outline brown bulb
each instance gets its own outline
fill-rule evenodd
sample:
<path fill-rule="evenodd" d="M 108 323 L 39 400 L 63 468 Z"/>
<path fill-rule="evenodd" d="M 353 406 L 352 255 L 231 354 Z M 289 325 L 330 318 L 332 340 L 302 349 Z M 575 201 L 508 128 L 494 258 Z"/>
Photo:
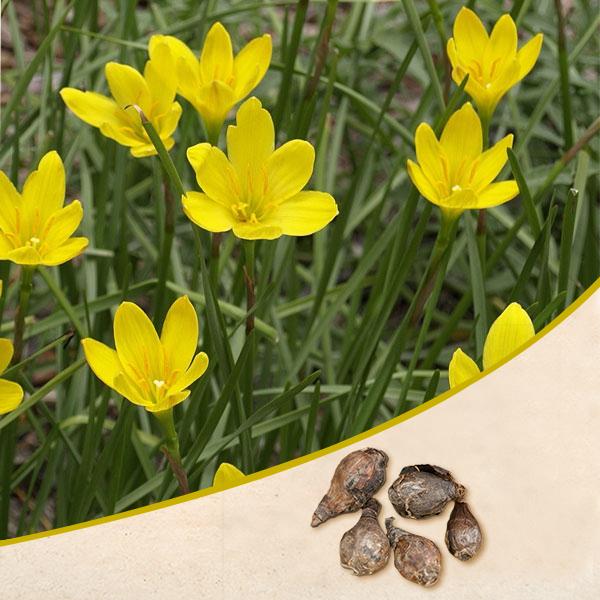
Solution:
<path fill-rule="evenodd" d="M 380 526 L 378 520 L 381 505 L 377 500 L 371 498 L 362 510 L 362 514 L 357 524 L 345 533 L 340 542 L 340 560 L 343 567 L 352 570 L 354 574 L 359 576 L 370 575 L 378 571 L 387 564 L 390 552 L 390 545 L 386 535 Z"/>
<path fill-rule="evenodd" d="M 465 488 L 456 482 L 447 470 L 433 465 L 415 465 L 403 468 L 399 476 L 392 484 L 388 491 L 389 498 L 396 511 L 403 517 L 418 519 L 440 514 L 451 500 L 460 500 L 465 492 Z"/>
<path fill-rule="evenodd" d="M 447 526 L 445 541 L 450 553 L 460 560 L 465 561 L 474 557 L 478 552 L 482 543 L 482 533 L 479 524 L 471 512 L 467 503 L 463 502 L 455 502 L 454 507 L 450 516 Z"/>
<path fill-rule="evenodd" d="M 328 492 L 322 499 L 313 515 L 311 525 L 315 528 L 327 520 L 340 514 L 357 511 L 364 506 L 383 485 L 385 481 L 385 471 L 388 460 L 388 456 L 382 451 L 371 448 L 355 451 L 343 458 L 335 470 Z"/>
<path fill-rule="evenodd" d="M 385 522 L 389 542 L 394 553 L 394 565 L 401 575 L 410 581 L 426 587 L 434 585 L 438 580 L 441 570 L 441 554 L 435 543 L 428 539 L 408 532 L 393 526 L 394 517 L 389 517 Z"/>

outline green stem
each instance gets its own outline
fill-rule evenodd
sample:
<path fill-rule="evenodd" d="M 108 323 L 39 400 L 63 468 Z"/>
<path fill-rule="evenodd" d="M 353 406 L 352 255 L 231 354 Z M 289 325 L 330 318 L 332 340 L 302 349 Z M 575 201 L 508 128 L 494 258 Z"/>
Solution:
<path fill-rule="evenodd" d="M 434 283 L 430 294 L 425 304 L 424 317 L 418 334 L 417 339 L 406 374 L 403 380 L 398 402 L 394 416 L 397 416 L 406 410 L 406 400 L 414 372 L 420 357 L 439 298 L 442 288 L 450 253 L 449 250 L 454 239 L 456 229 L 450 222 L 449 229 L 449 236 L 441 242 L 444 246 L 441 251 L 442 256 L 433 275 Z"/>
<path fill-rule="evenodd" d="M 9 378 L 14 375 L 16 376 L 20 370 L 28 364 L 57 346 L 62 345 L 66 347 L 74 335 L 72 331 L 69 331 L 29 355 L 19 363 L 12 366 L 5 370 L 2 374 L 2 378 Z"/>
<path fill-rule="evenodd" d="M 244 276 L 246 285 L 247 297 L 246 308 L 247 312 L 246 325 L 246 337 L 250 346 L 247 362 L 245 366 L 244 391 L 244 403 L 246 416 L 253 414 L 253 395 L 254 373 L 254 366 L 256 351 L 256 344 L 254 332 L 255 324 L 255 315 L 253 310 L 255 303 L 255 275 L 254 271 L 255 253 L 255 240 L 244 240 L 244 253 L 245 257 Z"/>
<path fill-rule="evenodd" d="M 165 438 L 165 444 L 162 449 L 179 484 L 182 494 L 186 494 L 190 491 L 186 472 L 183 466 L 180 452 L 179 439 L 175 428 L 172 407 L 166 410 L 154 413 L 163 431 Z"/>
<path fill-rule="evenodd" d="M 244 277 L 246 286 L 247 296 L 246 308 L 248 313 L 251 311 L 255 304 L 256 299 L 255 294 L 254 266 L 255 244 L 255 240 L 244 240 L 244 247 L 245 260 L 244 273 Z M 252 313 L 247 316 L 246 323 L 246 335 L 248 335 L 254 330 L 254 313 Z"/>
<path fill-rule="evenodd" d="M 138 105 L 131 105 L 139 114 L 143 127 L 155 148 L 162 165 L 164 172 L 165 229 L 158 268 L 158 282 L 157 286 L 154 319 L 155 325 L 162 320 L 164 299 L 166 291 L 166 281 L 170 262 L 175 222 L 175 210 L 173 197 L 169 188 L 169 181 L 174 191 L 178 194 L 180 199 L 185 195 L 183 184 L 178 172 L 163 142 L 152 124 L 147 118 Z M 201 252 L 200 244 L 197 249 Z M 203 260 L 201 255 L 199 260 Z"/>
<path fill-rule="evenodd" d="M 484 150 L 488 149 L 489 143 L 489 133 L 491 118 L 491 116 L 487 114 L 482 111 L 480 114 L 480 118 L 482 129 L 482 139 L 483 143 L 482 145 Z"/>
<path fill-rule="evenodd" d="M 185 195 L 183 184 L 174 164 L 169 154 L 160 137 L 151 123 L 137 105 L 130 106 L 137 111 L 140 117 L 143 126 L 151 141 L 155 147 L 159 158 L 168 178 L 176 192 L 181 196 Z"/>
<path fill-rule="evenodd" d="M 211 233 L 211 250 L 209 266 L 209 280 L 214 290 L 218 292 L 219 265 L 220 251 L 220 247 L 223 234 L 221 233 Z M 208 127 L 205 123 L 207 142 L 214 146 L 218 147 L 220 134 L 222 127 L 222 122 L 217 128 L 216 126 Z"/>
<path fill-rule="evenodd" d="M 40 273 L 45 282 L 65 313 L 69 318 L 72 324 L 80 338 L 84 338 L 87 335 L 77 316 L 75 309 L 66 296 L 58 286 L 54 278 L 47 268 L 41 268 Z"/>
<path fill-rule="evenodd" d="M 553 165 L 544 181 L 533 197 L 534 204 L 539 203 L 542 198 L 554 181 L 567 165 L 574 159 L 578 152 L 584 148 L 600 131 L 600 117 L 598 117 L 584 132 L 576 143 L 567 150 L 559 160 Z"/>
<path fill-rule="evenodd" d="M 165 173 L 163 184 L 163 193 L 165 208 L 165 216 L 163 241 L 159 258 L 157 276 L 158 281 L 155 294 L 154 323 L 157 328 L 164 318 L 165 307 L 166 285 L 170 263 L 175 226 L 175 210 L 173 198 Z"/>
<path fill-rule="evenodd" d="M 445 107 L 445 103 L 443 91 L 438 76 L 429 46 L 425 37 L 423 28 L 420 17 L 413 0 L 401 0 L 409 22 L 412 29 L 415 34 L 425 66 L 433 87 L 434 95 L 440 111 L 444 113 Z"/>
<path fill-rule="evenodd" d="M 561 99 L 563 111 L 563 131 L 565 148 L 570 148 L 573 144 L 572 108 L 571 101 L 571 90 L 569 74 L 568 55 L 566 36 L 565 31 L 566 25 L 562 0 L 554 0 L 555 8 L 557 16 L 558 40 L 558 55 L 560 78 Z"/>
<path fill-rule="evenodd" d="M 442 211 L 441 218 L 440 229 L 433 249 L 428 268 L 415 297 L 414 303 L 410 320 L 411 325 L 416 325 L 421 318 L 425 304 L 431 295 L 435 280 L 443 258 L 454 237 L 458 220 L 456 215 Z"/>
<path fill-rule="evenodd" d="M 16 364 L 20 362 L 22 357 L 24 344 L 25 318 L 27 314 L 32 288 L 32 280 L 35 267 L 27 266 L 22 266 L 21 271 L 21 279 L 19 297 L 19 303 L 15 319 L 14 340 L 14 352 L 12 360 L 12 364 Z"/>

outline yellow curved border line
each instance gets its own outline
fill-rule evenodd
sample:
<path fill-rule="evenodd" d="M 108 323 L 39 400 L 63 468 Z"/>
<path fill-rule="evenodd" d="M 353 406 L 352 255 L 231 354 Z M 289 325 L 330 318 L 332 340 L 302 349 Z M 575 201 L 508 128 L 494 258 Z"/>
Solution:
<path fill-rule="evenodd" d="M 590 297 L 594 292 L 600 289 L 600 277 L 568 307 L 550 323 L 522 346 L 493 367 L 484 371 L 468 382 L 443 393 L 415 408 L 357 435 L 315 452 L 269 468 L 247 476 L 234 487 L 275 474 L 305 463 L 365 439 L 411 418 L 441 403 L 466 387 L 478 381 L 488 374 L 494 371 L 529 347 L 559 325 Z M 91 520 L 81 523 L 0 541 L 0 547 L 3 547 L 68 532 L 118 520 L 128 517 L 149 512 L 213 494 L 221 491 L 211 487 L 182 496 L 112 515 Z"/>

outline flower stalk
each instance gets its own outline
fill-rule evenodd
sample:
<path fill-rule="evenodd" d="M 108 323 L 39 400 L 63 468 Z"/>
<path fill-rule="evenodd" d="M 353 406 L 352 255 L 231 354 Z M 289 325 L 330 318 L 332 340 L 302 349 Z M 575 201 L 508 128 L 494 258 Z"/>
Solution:
<path fill-rule="evenodd" d="M 254 313 L 252 312 L 256 301 L 255 290 L 254 268 L 255 240 L 244 240 L 244 246 L 245 264 L 243 269 L 247 295 L 246 307 L 247 311 L 246 326 L 246 335 L 248 336 L 254 330 L 255 320 Z"/>
<path fill-rule="evenodd" d="M 416 325 L 421 318 L 426 303 L 431 299 L 432 292 L 445 255 L 454 239 L 458 220 L 458 216 L 448 211 L 442 211 L 440 227 L 432 252 L 428 268 L 417 293 L 413 311 L 410 322 L 412 326 Z M 437 303 L 437 296 L 433 301 Z"/>
<path fill-rule="evenodd" d="M 171 184 L 180 197 L 184 195 L 183 185 L 180 177 L 165 145 L 152 124 L 146 117 L 139 106 L 133 105 L 140 117 L 142 125 L 155 148 L 163 168 L 163 195 L 165 206 L 165 219 L 163 240 L 158 263 L 158 279 L 155 296 L 154 319 L 155 326 L 163 320 L 166 291 L 166 284 L 170 261 L 175 225 L 175 210 L 173 198 L 170 188 Z"/>
<path fill-rule="evenodd" d="M 15 318 L 14 341 L 14 351 L 12 360 L 12 364 L 18 364 L 21 360 L 23 352 L 24 344 L 25 318 L 27 314 L 29 305 L 32 288 L 32 281 L 35 267 L 27 266 L 22 266 L 21 275 L 19 297 L 19 302 Z"/>
<path fill-rule="evenodd" d="M 165 455 L 174 474 L 178 482 L 182 494 L 186 494 L 190 492 L 187 475 L 181 458 L 179 440 L 174 424 L 173 413 L 173 408 L 154 413 L 163 431 L 165 438 L 165 444 L 161 449 Z"/>

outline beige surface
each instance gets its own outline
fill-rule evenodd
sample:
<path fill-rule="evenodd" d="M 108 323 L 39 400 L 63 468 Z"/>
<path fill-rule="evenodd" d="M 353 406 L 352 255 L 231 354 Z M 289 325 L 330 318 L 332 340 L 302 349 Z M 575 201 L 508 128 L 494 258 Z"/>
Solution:
<path fill-rule="evenodd" d="M 406 464 L 428 462 L 448 467 L 469 489 L 469 500 L 484 529 L 485 545 L 479 558 L 464 564 L 450 556 L 443 545 L 445 516 L 417 523 L 396 517 L 397 524 L 436 540 L 443 552 L 443 576 L 435 588 L 423 589 L 402 579 L 391 564 L 375 576 L 359 578 L 338 566 L 338 545 L 341 535 L 355 523 L 357 514 L 343 515 L 313 530 L 309 525 L 311 514 L 326 488 L 337 462 L 351 450 L 347 448 L 292 469 L 216 495 L 102 525 L 0 549 L 0 597 L 10 599 L 76 600 L 109 598 L 128 599 L 214 598 L 409 599 L 426 597 L 444 599 L 595 599 L 600 583 L 600 335 L 600 292 L 596 292 L 572 316 L 515 359 L 450 399 L 409 420 L 370 438 L 368 444 L 386 450 L 391 456 L 387 482 Z M 394 514 L 386 498 L 387 484 L 377 497 L 385 503 L 382 517 Z M 366 447 L 364 440 L 351 448 Z"/>

